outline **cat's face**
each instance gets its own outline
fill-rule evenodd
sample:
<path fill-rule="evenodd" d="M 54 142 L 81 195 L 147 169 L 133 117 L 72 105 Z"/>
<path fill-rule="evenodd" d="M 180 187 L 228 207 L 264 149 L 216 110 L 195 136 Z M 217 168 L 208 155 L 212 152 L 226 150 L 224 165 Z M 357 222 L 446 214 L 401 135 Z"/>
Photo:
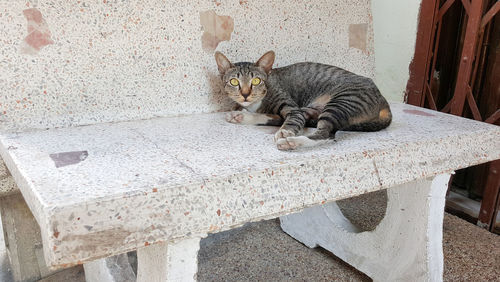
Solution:
<path fill-rule="evenodd" d="M 222 53 L 218 52 L 215 53 L 215 57 L 222 80 L 224 84 L 224 90 L 231 99 L 244 107 L 247 107 L 261 100 L 267 94 L 266 81 L 273 64 L 275 55 L 271 50 L 265 54 L 255 63 L 243 62 L 232 64 Z"/>

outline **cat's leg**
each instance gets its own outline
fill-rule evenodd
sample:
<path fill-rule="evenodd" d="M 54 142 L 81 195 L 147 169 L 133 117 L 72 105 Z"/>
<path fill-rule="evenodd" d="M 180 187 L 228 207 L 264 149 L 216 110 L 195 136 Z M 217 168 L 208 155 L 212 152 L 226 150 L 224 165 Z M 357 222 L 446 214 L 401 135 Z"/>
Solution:
<path fill-rule="evenodd" d="M 243 111 L 236 111 L 230 112 L 226 114 L 226 121 L 237 124 L 252 125 L 263 125 L 278 126 L 282 124 L 283 120 L 280 116 L 267 114 L 253 113 L 245 110 Z"/>
<path fill-rule="evenodd" d="M 307 114 L 303 110 L 297 109 L 292 109 L 287 112 L 285 121 L 282 126 L 275 135 L 274 139 L 278 149 L 283 150 L 288 150 L 295 149 L 294 144 L 290 144 L 287 140 L 287 138 L 294 137 L 302 132 L 307 121 Z"/>
<path fill-rule="evenodd" d="M 323 120 L 318 120 L 317 125 L 317 129 L 312 135 L 306 136 L 292 136 L 286 138 L 287 144 L 293 149 L 300 147 L 312 147 L 320 145 L 325 143 L 329 140 L 333 139 L 334 135 L 336 131 L 332 129 L 331 124 Z"/>
<path fill-rule="evenodd" d="M 330 101 L 326 104 L 322 112 L 318 118 L 317 130 L 312 134 L 308 136 L 287 137 L 287 141 L 293 147 L 310 147 L 319 145 L 325 143 L 326 141 L 335 137 L 335 133 L 340 130 L 359 131 L 377 131 L 387 127 L 391 123 L 392 115 L 389 106 L 385 100 L 370 107 L 368 102 L 359 98 L 359 92 L 353 93 L 343 93 L 344 95 L 339 98 L 332 97 Z M 364 97 L 368 97 L 367 93 Z"/>
<path fill-rule="evenodd" d="M 327 103 L 319 116 L 318 115 L 317 129 L 314 133 L 308 136 L 293 136 L 287 138 L 287 142 L 292 148 L 305 147 L 312 147 L 326 143 L 328 139 L 333 139 L 337 131 L 347 127 L 352 124 L 353 120 L 359 119 L 362 114 L 363 113 L 350 105 L 349 106 L 349 101 L 345 101 L 340 99 L 336 99 L 332 97 Z"/>

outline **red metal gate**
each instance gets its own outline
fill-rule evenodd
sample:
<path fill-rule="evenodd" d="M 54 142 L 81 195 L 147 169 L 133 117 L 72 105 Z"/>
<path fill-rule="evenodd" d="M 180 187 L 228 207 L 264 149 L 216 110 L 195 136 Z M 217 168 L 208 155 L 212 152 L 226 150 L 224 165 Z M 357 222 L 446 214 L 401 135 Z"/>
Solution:
<path fill-rule="evenodd" d="M 500 1 L 492 0 L 422 0 L 414 60 L 410 66 L 410 78 L 408 82 L 405 100 L 411 104 L 461 116 L 472 118 L 476 120 L 494 124 L 500 124 L 500 47 L 500 15 Z M 500 161 L 494 161 L 483 167 L 487 175 L 481 183 L 484 187 L 483 199 L 477 224 L 491 230 L 494 226 L 500 203 L 499 191 L 500 187 Z M 496 89 L 491 88 L 494 84 Z"/>

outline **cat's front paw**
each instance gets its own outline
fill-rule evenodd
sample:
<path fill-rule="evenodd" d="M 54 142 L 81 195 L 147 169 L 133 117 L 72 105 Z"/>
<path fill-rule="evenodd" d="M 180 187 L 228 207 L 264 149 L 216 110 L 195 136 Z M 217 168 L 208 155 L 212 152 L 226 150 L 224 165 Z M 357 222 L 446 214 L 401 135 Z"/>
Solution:
<path fill-rule="evenodd" d="M 234 111 L 226 114 L 226 121 L 232 123 L 239 124 L 243 122 L 244 118 L 244 113 L 240 111 Z"/>
<path fill-rule="evenodd" d="M 290 150 L 295 149 L 295 146 L 294 146 L 287 141 L 287 138 L 295 136 L 295 134 L 293 131 L 285 129 L 281 129 L 277 131 L 274 137 L 274 140 L 279 150 Z"/>
<path fill-rule="evenodd" d="M 288 138 L 283 138 L 278 140 L 277 140 L 276 144 L 278 149 L 281 150 L 293 150 L 297 148 L 298 146 L 296 143 L 288 141 Z M 291 138 L 293 137 L 288 137 Z"/>
<path fill-rule="evenodd" d="M 286 129 L 282 129 L 281 127 L 276 133 L 274 137 L 274 141 L 276 144 L 278 140 L 283 139 L 287 139 L 285 138 L 290 137 L 295 136 L 295 133 L 293 131 Z"/>

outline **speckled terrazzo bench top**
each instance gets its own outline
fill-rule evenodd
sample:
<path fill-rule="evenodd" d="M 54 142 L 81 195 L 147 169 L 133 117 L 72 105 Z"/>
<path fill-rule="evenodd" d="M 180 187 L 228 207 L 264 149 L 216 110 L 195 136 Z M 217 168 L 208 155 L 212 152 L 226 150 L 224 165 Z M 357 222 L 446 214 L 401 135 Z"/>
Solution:
<path fill-rule="evenodd" d="M 278 151 L 273 143 L 274 128 L 236 125 L 225 122 L 223 113 L 204 114 L 171 118 L 164 118 L 0 135 L 0 152 L 41 228 L 47 263 L 55 268 L 120 253 L 158 242 L 178 239 L 232 228 L 250 221 L 278 217 L 310 206 L 353 196 L 500 158 L 500 127 L 495 126 L 402 104 L 392 104 L 394 121 L 388 129 L 376 133 L 339 132 L 335 141 L 317 148 L 291 152 Z"/>

